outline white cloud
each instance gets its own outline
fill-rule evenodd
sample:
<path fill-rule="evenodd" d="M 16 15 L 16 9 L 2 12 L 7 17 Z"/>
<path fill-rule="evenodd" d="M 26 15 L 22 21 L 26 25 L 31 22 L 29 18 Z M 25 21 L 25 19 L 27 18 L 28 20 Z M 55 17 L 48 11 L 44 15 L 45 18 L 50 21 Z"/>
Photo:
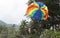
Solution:
<path fill-rule="evenodd" d="M 24 15 L 26 12 L 27 4 L 25 4 L 29 1 L 28 0 L 24 1 L 26 0 L 0 0 L 0 20 L 2 20 L 8 23 L 13 23 L 18 24 L 22 19 L 23 17 L 24 19 Z"/>

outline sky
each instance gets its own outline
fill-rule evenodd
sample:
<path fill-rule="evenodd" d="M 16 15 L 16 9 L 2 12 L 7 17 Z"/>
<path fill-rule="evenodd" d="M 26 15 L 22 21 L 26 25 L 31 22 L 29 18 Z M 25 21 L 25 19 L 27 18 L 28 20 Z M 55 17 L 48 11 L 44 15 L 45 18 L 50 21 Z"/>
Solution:
<path fill-rule="evenodd" d="M 0 20 L 1 20 L 9 24 L 19 24 L 23 18 L 24 19 L 25 19 L 24 15 L 26 14 L 27 4 L 25 4 L 29 1 L 27 0 L 0 0 Z"/>

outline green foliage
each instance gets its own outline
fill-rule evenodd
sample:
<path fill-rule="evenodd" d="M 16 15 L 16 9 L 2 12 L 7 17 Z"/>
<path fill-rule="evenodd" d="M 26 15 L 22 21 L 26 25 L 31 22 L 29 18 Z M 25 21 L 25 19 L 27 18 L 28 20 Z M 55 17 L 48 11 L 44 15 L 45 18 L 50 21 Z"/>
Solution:
<path fill-rule="evenodd" d="M 0 29 L 0 38 L 40 38 L 41 37 L 41 38 L 60 38 L 60 31 L 53 31 L 53 30 L 44 30 L 43 32 L 42 30 L 38 25 L 38 28 L 36 29 L 37 30 L 32 33 L 29 34 L 28 29 L 33 22 L 26 22 L 25 20 L 22 21 L 19 30 L 16 30 L 15 26 L 14 25 L 10 27 L 8 27 L 4 25 L 0 25 L 0 27 L 1 29 Z M 33 31 L 34 30 L 33 27 L 32 28 L 31 31 Z M 40 35 L 38 34 L 40 32 L 42 33 Z M 39 23 L 36 23 L 36 24 L 39 24 Z M 34 26 L 36 28 L 37 26 L 36 27 Z M 34 32 L 36 32 L 34 33 Z M 41 30 L 40 30 L 41 29 Z"/>
<path fill-rule="evenodd" d="M 50 30 L 45 31 L 43 32 L 41 37 L 44 38 L 60 38 L 60 30 L 59 32 Z"/>
<path fill-rule="evenodd" d="M 8 27 L 5 25 L 0 25 L 0 38 L 15 38 L 15 33 L 16 31 L 14 27 Z"/>
<path fill-rule="evenodd" d="M 21 35 L 25 35 L 27 32 L 26 31 L 28 27 L 27 26 L 26 20 L 23 20 L 21 23 L 19 30 L 19 31 Z"/>

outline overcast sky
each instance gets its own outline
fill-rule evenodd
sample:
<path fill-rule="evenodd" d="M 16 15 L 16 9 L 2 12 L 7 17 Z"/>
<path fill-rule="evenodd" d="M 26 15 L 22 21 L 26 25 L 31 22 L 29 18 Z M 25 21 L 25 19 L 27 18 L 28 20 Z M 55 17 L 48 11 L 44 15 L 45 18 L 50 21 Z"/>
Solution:
<path fill-rule="evenodd" d="M 25 19 L 24 15 L 26 12 L 27 6 L 26 2 L 27 4 L 28 0 L 0 0 L 0 20 L 1 20 L 7 23 L 12 24 L 16 24 L 21 23 L 19 22 L 23 19 Z"/>

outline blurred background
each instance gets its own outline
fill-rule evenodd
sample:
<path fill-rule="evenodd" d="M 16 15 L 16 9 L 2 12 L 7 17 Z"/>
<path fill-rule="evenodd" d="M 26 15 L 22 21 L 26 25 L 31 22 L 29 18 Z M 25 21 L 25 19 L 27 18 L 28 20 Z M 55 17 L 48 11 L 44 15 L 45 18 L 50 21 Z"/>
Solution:
<path fill-rule="evenodd" d="M 60 0 L 0 0 L 0 38 L 60 38 Z M 46 3 L 46 5 L 48 8 L 49 12 L 49 16 L 47 20 L 46 21 L 42 21 L 38 22 L 35 20 L 34 20 L 28 16 L 26 14 L 26 10 L 28 6 L 29 5 L 35 1 L 38 2 L 43 2 L 45 5 Z"/>

